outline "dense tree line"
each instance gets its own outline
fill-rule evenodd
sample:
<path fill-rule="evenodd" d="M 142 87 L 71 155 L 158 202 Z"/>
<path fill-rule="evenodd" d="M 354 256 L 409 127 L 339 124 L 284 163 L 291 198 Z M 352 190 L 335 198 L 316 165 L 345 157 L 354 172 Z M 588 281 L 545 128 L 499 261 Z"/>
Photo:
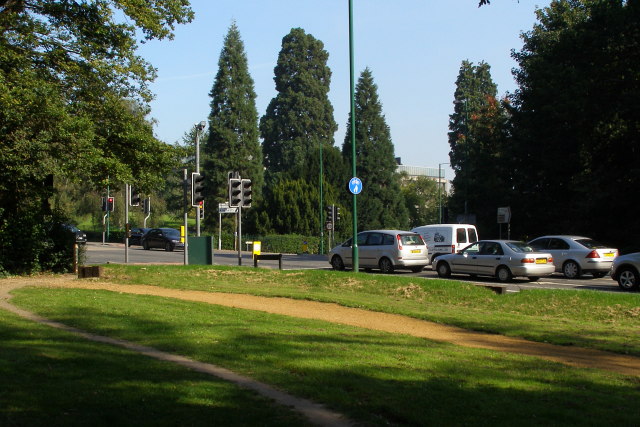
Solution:
<path fill-rule="evenodd" d="M 21 272 L 63 268 L 69 257 L 57 242 L 56 224 L 64 219 L 50 206 L 57 182 L 64 179 L 87 182 L 100 189 L 108 181 L 138 183 L 151 187 L 163 181 L 160 171 L 166 170 L 174 161 L 173 150 L 153 137 L 152 127 L 146 117 L 151 96 L 147 83 L 154 78 L 154 69 L 136 54 L 137 30 L 147 39 L 171 38 L 174 25 L 191 21 L 193 14 L 184 0 L 160 0 L 150 3 L 115 0 L 94 2 L 39 0 L 8 1 L 0 1 L 0 161 L 3 166 L 0 170 L 0 271 Z M 127 16 L 126 23 L 116 21 L 116 16 Z"/>
<path fill-rule="evenodd" d="M 637 189 L 640 182 L 640 48 L 640 0 L 555 0 L 547 7 L 537 11 L 538 22 L 531 31 L 523 33 L 524 47 L 513 55 L 519 65 L 514 72 L 519 87 L 505 103 L 497 102 L 494 92 L 476 91 L 475 97 L 486 96 L 484 104 L 473 100 L 457 104 L 451 119 L 451 163 L 456 170 L 455 189 L 451 202 L 458 212 L 464 212 L 463 199 L 468 202 L 468 212 L 474 212 L 487 235 L 493 235 L 497 206 L 512 206 L 512 234 L 523 239 L 547 233 L 578 234 L 588 235 L 625 249 L 639 248 L 635 238 L 640 232 L 636 212 Z M 464 96 L 469 65 L 463 63 L 455 99 Z M 469 117 L 463 119 L 465 104 Z"/>

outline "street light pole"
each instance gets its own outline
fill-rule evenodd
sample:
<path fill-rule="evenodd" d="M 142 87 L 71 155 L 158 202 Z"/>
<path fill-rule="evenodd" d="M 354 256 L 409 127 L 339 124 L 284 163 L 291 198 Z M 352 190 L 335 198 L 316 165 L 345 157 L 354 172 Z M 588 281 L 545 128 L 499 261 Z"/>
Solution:
<path fill-rule="evenodd" d="M 356 178 L 356 152 L 355 129 L 355 88 L 354 65 L 354 53 L 353 30 L 353 0 L 349 0 L 349 41 L 350 63 L 350 86 L 351 108 L 351 133 L 352 155 L 352 176 Z M 359 272 L 359 258 L 357 242 L 357 195 L 353 193 L 353 226 L 352 249 L 352 263 L 354 272 Z"/>
<path fill-rule="evenodd" d="M 202 121 L 196 125 L 195 152 L 195 172 L 200 174 L 200 158 L 199 154 L 200 150 L 200 134 L 204 129 L 206 125 L 206 121 Z M 201 212 L 200 203 L 196 208 L 196 236 L 200 237 L 200 216 Z"/>
<path fill-rule="evenodd" d="M 439 166 L 438 183 L 438 195 L 439 217 L 439 224 L 442 224 L 442 203 L 441 198 L 442 180 L 442 174 L 441 169 L 442 165 L 448 165 L 451 163 L 439 163 L 438 166 Z"/>

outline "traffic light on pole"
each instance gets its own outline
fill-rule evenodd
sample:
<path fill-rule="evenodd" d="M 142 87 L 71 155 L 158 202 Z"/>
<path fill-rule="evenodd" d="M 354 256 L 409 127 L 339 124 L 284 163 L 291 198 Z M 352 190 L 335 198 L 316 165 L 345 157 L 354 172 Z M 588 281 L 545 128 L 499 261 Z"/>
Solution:
<path fill-rule="evenodd" d="M 130 203 L 129 201 L 130 206 L 139 206 L 141 201 L 141 197 L 140 193 L 138 189 L 131 186 L 130 189 Z"/>
<path fill-rule="evenodd" d="M 102 197 L 101 200 L 101 210 L 103 211 L 107 211 L 107 202 L 106 197 Z"/>
<path fill-rule="evenodd" d="M 203 200 L 199 202 L 200 210 L 200 219 L 204 219 L 204 200 Z"/>
<path fill-rule="evenodd" d="M 249 179 L 242 179 L 242 206 L 246 208 L 247 208 L 251 207 L 252 199 L 252 181 Z"/>
<path fill-rule="evenodd" d="M 107 210 L 110 211 L 114 211 L 114 205 L 115 201 L 114 197 L 108 197 L 107 200 Z"/>
<path fill-rule="evenodd" d="M 143 200 L 143 211 L 145 215 L 149 215 L 150 213 L 150 197 L 147 197 L 147 198 Z"/>
<path fill-rule="evenodd" d="M 333 205 L 329 205 L 331 206 L 327 206 L 327 222 L 333 223 L 334 221 L 334 209 Z"/>
<path fill-rule="evenodd" d="M 229 181 L 229 207 L 237 207 L 241 205 L 242 201 L 242 179 L 232 178 Z"/>
<path fill-rule="evenodd" d="M 191 174 L 192 180 L 192 193 L 191 191 L 192 199 L 192 206 L 196 207 L 200 206 L 200 202 L 204 200 L 204 195 L 202 194 L 204 189 L 204 176 L 199 173 L 195 172 Z"/>
<path fill-rule="evenodd" d="M 335 206 L 335 221 L 339 221 L 340 219 L 340 208 L 339 206 Z"/>

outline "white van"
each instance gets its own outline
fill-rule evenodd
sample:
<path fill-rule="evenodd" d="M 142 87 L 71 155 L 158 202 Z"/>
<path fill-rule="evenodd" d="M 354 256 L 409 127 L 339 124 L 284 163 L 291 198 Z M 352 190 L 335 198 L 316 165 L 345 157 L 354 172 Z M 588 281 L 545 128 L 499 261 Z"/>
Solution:
<path fill-rule="evenodd" d="M 421 235 L 427 246 L 430 257 L 430 261 L 432 264 L 434 259 L 441 255 L 455 253 L 469 245 L 478 241 L 478 234 L 475 226 L 470 224 L 435 224 L 431 225 L 420 226 L 410 230 Z"/>

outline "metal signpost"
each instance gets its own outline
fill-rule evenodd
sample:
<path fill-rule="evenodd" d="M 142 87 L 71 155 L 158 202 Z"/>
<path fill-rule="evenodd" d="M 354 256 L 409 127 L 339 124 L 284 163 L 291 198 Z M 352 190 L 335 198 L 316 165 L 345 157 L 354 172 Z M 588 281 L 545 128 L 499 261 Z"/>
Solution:
<path fill-rule="evenodd" d="M 228 202 L 224 202 L 226 203 L 219 203 L 219 209 L 218 207 L 219 217 L 219 233 L 218 246 L 218 250 L 221 250 L 221 222 L 222 214 L 236 214 L 239 208 L 235 207 L 230 207 Z"/>
<path fill-rule="evenodd" d="M 499 207 L 497 211 L 497 221 L 499 225 L 499 234 L 500 240 L 502 237 L 502 224 L 506 223 L 508 228 L 507 229 L 507 239 L 510 239 L 510 226 L 511 212 L 510 207 Z"/>

